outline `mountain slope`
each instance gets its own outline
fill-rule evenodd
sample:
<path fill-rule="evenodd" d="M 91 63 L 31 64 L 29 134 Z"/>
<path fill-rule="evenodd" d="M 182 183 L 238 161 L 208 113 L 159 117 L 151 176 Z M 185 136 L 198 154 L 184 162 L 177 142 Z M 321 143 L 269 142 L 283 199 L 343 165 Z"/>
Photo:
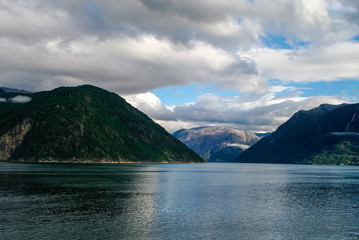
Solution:
<path fill-rule="evenodd" d="M 12 93 L 0 92 L 0 120 L 0 159 L 10 161 L 29 161 L 34 162 L 43 161 L 66 162 L 199 162 L 203 161 L 200 157 L 141 112 L 134 108 L 118 95 L 90 85 L 75 87 L 62 87 L 46 92 L 20 95 L 31 100 L 24 103 L 17 103 L 13 99 L 18 98 L 19 93 Z"/>
<path fill-rule="evenodd" d="M 331 105 L 325 104 L 308 111 L 300 111 L 295 114 L 285 123 L 278 128 L 275 132 L 268 136 L 263 138 L 250 148 L 238 156 L 235 162 L 250 162 L 273 163 L 298 163 L 321 164 L 359 164 L 359 104 L 355 104 Z"/>
<path fill-rule="evenodd" d="M 190 129 L 183 129 L 176 132 L 173 135 L 184 143 L 190 148 L 202 156 L 206 161 L 211 162 L 232 162 L 235 157 L 259 140 L 259 137 L 254 134 L 250 132 L 227 127 L 218 126 L 216 127 L 202 127 Z"/>

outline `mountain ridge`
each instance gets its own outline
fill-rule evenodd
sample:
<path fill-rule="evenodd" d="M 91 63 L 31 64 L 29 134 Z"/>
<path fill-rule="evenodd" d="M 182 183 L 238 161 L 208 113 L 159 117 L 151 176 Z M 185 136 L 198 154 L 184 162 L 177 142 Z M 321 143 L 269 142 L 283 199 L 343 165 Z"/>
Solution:
<path fill-rule="evenodd" d="M 195 128 L 187 129 L 183 129 L 176 131 L 173 135 L 184 143 L 190 148 L 196 152 L 204 159 L 208 162 L 230 162 L 240 153 L 244 150 L 248 148 L 256 142 L 259 138 L 258 136 L 251 132 L 228 127 L 220 126 L 203 126 Z"/>
<path fill-rule="evenodd" d="M 62 87 L 49 91 L 33 93 L 12 93 L 0 92 L 0 97 L 6 101 L 0 101 L 0 155 L 3 161 L 48 162 L 204 162 L 199 156 L 171 135 L 159 125 L 155 123 L 146 115 L 133 107 L 117 94 L 89 85 L 83 85 L 76 87 Z M 19 95 L 31 99 L 22 103 L 10 101 Z"/>
<path fill-rule="evenodd" d="M 12 93 L 19 93 L 28 94 L 32 93 L 32 92 L 24 90 L 17 89 L 5 87 L 0 87 L 0 92 L 3 91 L 3 92 Z"/>
<path fill-rule="evenodd" d="M 324 164 L 353 164 L 357 165 L 359 161 L 359 114 L 357 115 L 359 108 L 359 104 L 347 104 L 335 105 L 323 104 L 316 108 L 306 111 L 299 111 L 292 116 L 289 120 L 277 128 L 277 130 L 270 135 L 263 138 L 236 158 L 234 162 L 282 163 Z"/>

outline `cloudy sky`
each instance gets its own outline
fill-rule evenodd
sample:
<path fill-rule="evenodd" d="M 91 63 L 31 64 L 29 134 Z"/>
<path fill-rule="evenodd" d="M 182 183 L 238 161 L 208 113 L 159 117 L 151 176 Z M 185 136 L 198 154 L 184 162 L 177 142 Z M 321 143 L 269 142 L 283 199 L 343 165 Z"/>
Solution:
<path fill-rule="evenodd" d="M 309 109 L 325 103 L 359 102 L 359 0 L 196 0 L 0 0 L 0 86 L 36 91 L 52 89 L 59 86 L 95 85 L 119 94 L 134 106 L 143 111 L 169 131 L 205 125 L 225 125 L 253 131 L 273 131 L 299 109 Z"/>

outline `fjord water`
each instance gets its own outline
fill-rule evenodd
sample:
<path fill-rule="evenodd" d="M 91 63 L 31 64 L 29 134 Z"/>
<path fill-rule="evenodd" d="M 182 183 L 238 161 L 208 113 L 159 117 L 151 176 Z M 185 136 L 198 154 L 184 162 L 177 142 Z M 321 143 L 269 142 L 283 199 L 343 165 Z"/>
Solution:
<path fill-rule="evenodd" d="M 142 164 L 76 165 L 0 163 L 0 239 L 7 239 L 359 239 L 359 167 L 251 164 Z"/>

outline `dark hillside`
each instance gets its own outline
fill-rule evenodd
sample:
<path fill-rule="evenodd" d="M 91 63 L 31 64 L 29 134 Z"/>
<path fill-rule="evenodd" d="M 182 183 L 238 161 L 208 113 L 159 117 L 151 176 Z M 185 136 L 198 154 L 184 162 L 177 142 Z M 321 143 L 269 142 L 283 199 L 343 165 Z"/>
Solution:
<path fill-rule="evenodd" d="M 9 100 L 0 104 L 0 159 L 14 161 L 28 161 L 35 162 L 39 161 L 94 162 L 199 162 L 203 161 L 200 157 L 141 112 L 134 108 L 118 95 L 90 85 L 75 87 L 62 87 L 49 91 L 23 95 L 30 97 L 31 101 L 24 103 L 14 103 Z M 0 97 L 10 99 L 20 93 L 7 93 L 1 92 Z"/>
<path fill-rule="evenodd" d="M 346 104 L 335 106 L 326 104 L 314 109 L 307 111 L 299 111 L 290 119 L 269 136 L 263 138 L 250 148 L 242 153 L 235 161 L 240 162 L 282 163 L 298 163 L 321 164 L 359 164 L 359 104 Z"/>

